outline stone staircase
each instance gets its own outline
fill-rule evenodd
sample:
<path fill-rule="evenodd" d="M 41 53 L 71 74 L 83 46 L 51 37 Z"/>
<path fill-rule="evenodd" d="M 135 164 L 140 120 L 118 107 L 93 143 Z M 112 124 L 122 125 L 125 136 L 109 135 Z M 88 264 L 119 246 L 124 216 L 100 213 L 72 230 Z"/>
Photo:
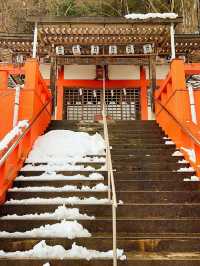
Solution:
<path fill-rule="evenodd" d="M 155 121 L 119 121 L 109 123 L 109 129 L 110 143 L 112 147 L 112 157 L 117 194 L 117 200 L 124 202 L 117 207 L 117 246 L 125 251 L 128 260 L 123 261 L 119 260 L 117 265 L 146 266 L 189 266 L 200 265 L 200 182 L 186 182 L 182 180 L 196 174 L 192 172 L 176 172 L 182 167 L 189 167 L 188 163 L 177 163 L 185 158 L 181 156 L 172 156 L 176 149 L 174 145 L 165 145 L 167 139 Z M 45 239 L 47 244 L 52 246 L 61 245 L 66 249 L 70 249 L 73 242 L 84 247 L 100 251 L 112 250 L 112 206 L 108 204 L 74 204 L 66 207 L 79 208 L 80 212 L 96 216 L 95 220 L 78 220 L 93 236 L 89 238 L 78 238 L 71 240 L 66 238 L 16 238 L 10 237 L 0 239 L 0 249 L 8 252 L 29 250 L 39 242 Z M 112 265 L 112 260 L 107 259 L 85 260 L 51 260 L 19 258 L 9 259 L 0 259 L 0 266 L 20 265 L 25 266 L 29 265 L 40 266 L 48 262 L 53 266 L 69 265 L 73 266 L 107 266 Z M 107 185 L 107 173 L 103 171 L 98 172 L 104 176 L 104 180 L 53 180 L 49 181 L 41 180 L 15 180 L 13 187 L 30 187 L 49 186 L 62 187 L 66 185 L 75 185 L 79 187 L 86 185 L 91 187 L 101 182 Z M 7 195 L 7 200 L 14 199 L 26 199 L 36 197 L 44 198 L 69 197 L 73 196 L 86 197 L 107 198 L 107 192 L 79 192 L 32 192 L 10 191 Z M 4 204 L 0 209 L 0 216 L 15 214 L 21 215 L 37 213 L 54 212 L 58 204 L 13 204 Z M 25 219 L 17 220 L 0 219 L 0 230 L 10 232 L 30 230 L 43 225 L 56 223 L 56 220 L 34 219 L 29 220 Z M 47 130 L 64 129 L 87 132 L 91 134 L 97 132 L 103 134 L 103 126 L 99 123 L 84 123 L 73 121 L 53 121 Z M 28 177 L 41 175 L 44 171 L 22 171 L 18 174 Z M 68 176 L 80 174 L 87 176 L 92 172 L 62 171 L 56 172 Z M 103 163 L 85 163 L 85 165 L 92 165 L 99 168 Z"/>

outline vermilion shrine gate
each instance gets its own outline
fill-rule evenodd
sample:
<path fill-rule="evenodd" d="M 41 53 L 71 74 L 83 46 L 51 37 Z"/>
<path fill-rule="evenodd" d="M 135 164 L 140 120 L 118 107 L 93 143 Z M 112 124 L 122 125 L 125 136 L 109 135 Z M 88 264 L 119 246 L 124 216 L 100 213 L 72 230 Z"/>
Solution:
<path fill-rule="evenodd" d="M 106 84 L 106 101 L 108 114 L 114 119 L 118 120 L 151 119 L 151 96 L 153 92 L 163 79 L 164 80 L 169 69 L 169 63 L 170 59 L 175 57 L 175 53 L 188 61 L 192 60 L 199 47 L 200 39 L 194 35 L 174 35 L 174 29 L 178 23 L 182 21 L 182 18 L 172 19 L 160 19 L 136 20 L 121 18 L 109 18 L 100 17 L 94 18 L 90 17 L 86 18 L 55 17 L 43 18 L 29 18 L 30 22 L 35 23 L 35 30 L 34 41 L 32 35 L 0 35 L 0 48 L 8 48 L 12 50 L 12 60 L 17 63 L 23 62 L 29 56 L 38 57 L 43 76 L 50 87 L 54 95 L 55 119 L 84 120 L 93 120 L 96 114 L 99 114 L 101 109 L 102 85 L 103 68 L 105 70 Z"/>

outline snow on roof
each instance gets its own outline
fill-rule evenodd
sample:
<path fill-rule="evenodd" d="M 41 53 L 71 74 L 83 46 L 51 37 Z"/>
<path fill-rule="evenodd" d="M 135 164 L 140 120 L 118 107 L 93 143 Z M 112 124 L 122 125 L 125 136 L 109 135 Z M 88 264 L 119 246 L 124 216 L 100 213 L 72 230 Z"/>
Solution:
<path fill-rule="evenodd" d="M 174 13 L 150 13 L 142 14 L 136 13 L 132 13 L 125 16 L 126 19 L 132 19 L 134 20 L 141 19 L 139 20 L 152 19 L 158 18 L 163 19 L 176 19 L 178 16 L 178 14 Z"/>

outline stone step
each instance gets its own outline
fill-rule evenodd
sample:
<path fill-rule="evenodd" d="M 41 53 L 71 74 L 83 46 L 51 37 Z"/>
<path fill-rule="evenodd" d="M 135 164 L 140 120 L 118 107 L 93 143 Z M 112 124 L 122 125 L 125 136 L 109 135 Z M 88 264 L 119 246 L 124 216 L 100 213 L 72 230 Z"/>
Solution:
<path fill-rule="evenodd" d="M 22 192 L 14 191 L 12 192 L 8 191 L 7 196 L 7 200 L 14 199 L 24 199 L 40 197 L 41 198 L 46 198 L 46 199 L 50 198 L 61 197 L 65 198 L 70 197 L 78 197 L 83 198 L 94 197 L 98 199 L 105 198 L 109 197 L 108 196 L 108 192 L 103 192 L 99 191 L 99 192 L 94 191 L 88 192 L 80 191 L 76 191 L 58 192 L 49 192 L 45 191 L 39 192 Z"/>
<path fill-rule="evenodd" d="M 135 163 L 140 162 L 143 164 L 147 162 L 157 163 L 158 162 L 163 162 L 168 163 L 174 162 L 178 163 L 180 161 L 184 160 L 184 157 L 182 156 L 174 156 L 158 155 L 160 154 L 154 155 L 150 155 L 146 154 L 148 155 L 112 155 L 112 160 L 113 164 L 118 164 L 119 162 L 128 163 Z M 180 165 L 181 167 L 181 164 Z"/>
<path fill-rule="evenodd" d="M 136 145 L 149 144 L 165 144 L 166 146 L 166 140 L 158 138 L 132 138 L 128 139 L 122 138 L 112 138 L 112 140 L 110 142 L 111 145 L 121 145 L 125 143 L 130 144 Z"/>
<path fill-rule="evenodd" d="M 190 182 L 178 181 L 176 182 L 176 186 L 174 186 L 174 181 L 162 180 L 163 181 L 157 180 L 158 181 L 142 180 L 138 180 L 134 181 L 128 180 L 121 181 L 119 180 L 115 180 L 115 184 L 116 188 L 118 191 L 123 190 L 128 190 L 130 189 L 135 191 L 139 190 L 140 191 L 152 190 L 159 191 L 169 191 L 184 190 L 192 191 L 195 190 L 200 190 L 200 182 Z M 13 185 L 13 187 L 19 188 L 30 187 L 51 186 L 58 187 L 62 187 L 66 185 L 71 185 L 78 186 L 76 187 L 80 188 L 83 186 L 87 186 L 91 187 L 95 186 L 100 183 L 105 183 L 103 184 L 107 185 L 107 181 L 106 180 L 100 181 L 73 181 L 75 180 L 67 181 L 68 180 L 55 181 L 53 180 L 48 182 L 44 180 L 45 181 L 15 181 Z"/>
<path fill-rule="evenodd" d="M 177 254 L 170 253 L 171 257 L 173 256 L 173 258 L 169 259 L 166 254 L 162 254 L 149 253 L 148 256 L 145 252 L 142 256 L 136 254 L 132 255 L 133 254 L 127 254 L 128 259 L 124 261 L 118 261 L 118 265 L 121 266 L 177 266 L 198 266 L 200 263 L 200 259 L 196 253 L 188 253 L 190 254 L 179 253 L 175 256 Z M 18 265 L 23 266 L 42 266 L 46 263 L 49 262 L 51 266 L 65 266 L 70 264 L 70 266 L 113 266 L 113 261 L 105 259 L 99 259 L 87 261 L 88 260 L 77 260 L 79 259 L 69 260 L 65 259 L 61 260 L 56 259 L 52 260 L 44 259 L 18 259 L 9 259 L 8 260 L 4 259 L 0 260 L 1 266 L 14 266 Z"/>
<path fill-rule="evenodd" d="M 164 218 L 160 219 L 139 219 L 117 218 L 117 231 L 120 235 L 121 232 L 124 236 L 130 236 L 130 234 L 138 234 L 145 233 L 152 234 L 157 233 L 161 234 L 176 233 L 178 234 L 189 233 L 195 234 L 196 233 L 200 234 L 200 219 L 196 218 L 168 219 Z M 54 220 L 29 220 L 25 219 L 21 220 L 5 220 L 0 220 L 0 225 L 1 231 L 5 231 L 12 232 L 18 231 L 23 232 L 27 230 L 31 230 L 47 224 L 54 224 L 58 222 Z M 96 234 L 94 233 L 103 234 L 112 233 L 112 218 L 101 218 L 93 220 L 79 220 L 79 223 L 83 225 L 84 228 L 88 229 L 91 234 Z"/>
<path fill-rule="evenodd" d="M 159 238 L 159 234 L 157 238 L 142 239 L 138 239 L 133 237 L 118 237 L 117 241 L 117 245 L 119 249 L 124 249 L 125 252 L 187 252 L 199 252 L 200 246 L 200 240 L 199 236 L 195 237 L 188 238 L 183 236 L 182 238 L 170 238 L 165 237 Z M 0 250 L 3 250 L 7 252 L 11 252 L 28 250 L 33 248 L 37 244 L 42 240 L 38 238 L 29 238 L 31 239 L 23 238 L 7 238 L 5 242 L 0 237 Z M 104 235 L 102 236 L 93 236 L 90 238 L 76 238 L 76 245 L 87 247 L 89 249 L 95 249 L 100 251 L 111 250 L 112 248 L 112 235 Z M 53 246 L 58 245 L 62 245 L 66 250 L 71 248 L 74 240 L 59 238 L 49 239 L 51 238 L 43 238 L 46 242 L 47 245 Z"/>
<path fill-rule="evenodd" d="M 125 155 L 129 156 L 131 155 L 136 156 L 134 155 L 141 156 L 143 155 L 144 157 L 147 155 L 158 155 L 164 153 L 170 157 L 171 157 L 174 152 L 175 152 L 175 148 L 173 147 L 167 146 L 169 145 L 164 145 L 164 147 L 160 147 L 156 148 L 149 147 L 145 145 L 145 147 L 128 147 L 128 146 L 123 148 L 118 146 L 111 146 L 113 147 L 111 151 L 111 156 L 116 155 Z"/>
<path fill-rule="evenodd" d="M 118 201 L 121 200 L 125 203 L 200 203 L 200 191 L 132 191 L 116 191 Z M 107 198 L 107 192 L 7 192 L 7 199 L 24 199 L 40 197 L 41 198 L 50 198 L 61 197 L 65 198 L 74 196 L 82 198 L 87 197 L 95 197 L 99 199 L 103 198 Z"/>
<path fill-rule="evenodd" d="M 128 204 L 118 205 L 117 212 L 117 218 L 128 218 L 132 219 L 134 218 L 138 219 L 151 218 L 164 218 L 168 219 L 169 218 L 173 219 L 184 218 L 200 218 L 200 203 L 188 204 L 189 203 L 183 204 L 184 203 L 174 204 L 161 203 L 153 204 L 141 204 L 143 203 L 133 204 L 132 203 Z M 44 204 L 38 205 L 33 205 L 35 204 L 29 205 L 22 204 L 20 205 L 4 205 L 0 207 L 0 217 L 5 216 L 8 214 L 11 215 L 15 214 L 20 215 L 39 213 L 38 214 L 47 212 L 51 213 L 55 211 L 60 205 L 51 204 L 51 205 Z M 110 205 L 98 205 L 78 204 L 80 205 L 74 204 L 76 205 L 66 205 L 67 208 L 78 208 L 83 215 L 85 213 L 90 216 L 94 216 L 97 218 L 112 218 L 112 211 Z"/>
<path fill-rule="evenodd" d="M 71 176 L 82 175 L 88 177 L 90 174 L 95 173 L 95 171 L 55 171 L 57 174 L 61 174 L 67 176 Z M 39 176 L 45 173 L 45 171 L 23 171 L 23 170 L 19 172 L 19 176 Z M 98 173 L 104 176 L 105 177 L 107 176 L 107 172 L 105 171 L 96 171 L 97 174 Z"/>
<path fill-rule="evenodd" d="M 181 172 L 163 171 L 135 171 L 129 172 L 125 170 L 123 171 L 118 171 L 114 172 L 114 176 L 116 181 L 119 180 L 133 180 L 131 181 L 141 180 L 145 181 L 151 180 L 149 181 L 158 180 L 167 180 L 176 182 L 179 181 L 183 181 L 183 179 L 188 178 L 195 175 L 195 172 Z"/>
<path fill-rule="evenodd" d="M 145 165 L 143 162 L 135 161 L 137 162 L 129 163 L 129 164 L 125 162 L 120 162 L 117 164 L 116 165 L 116 170 L 123 171 L 121 170 L 126 169 L 127 172 L 136 171 L 172 171 L 172 174 L 175 170 L 175 172 L 182 168 L 188 168 L 190 167 L 189 163 L 180 164 L 175 162 L 168 162 L 167 164 L 164 162 L 150 163 L 152 162 L 145 162 Z"/>
<path fill-rule="evenodd" d="M 156 144 L 150 144 L 146 143 L 142 144 L 143 143 L 139 144 L 133 144 L 125 143 L 122 143 L 118 144 L 112 144 L 112 148 L 113 150 L 126 149 L 127 147 L 127 150 L 131 149 L 135 150 L 133 149 L 154 149 L 152 150 L 157 149 L 163 149 L 163 151 L 166 149 L 172 150 L 173 148 L 175 151 L 175 145 Z"/>

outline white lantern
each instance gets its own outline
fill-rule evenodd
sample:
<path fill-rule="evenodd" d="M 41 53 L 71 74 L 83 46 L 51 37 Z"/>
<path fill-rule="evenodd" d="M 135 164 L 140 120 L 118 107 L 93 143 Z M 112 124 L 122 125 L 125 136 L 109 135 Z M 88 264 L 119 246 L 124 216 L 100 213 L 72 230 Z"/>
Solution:
<path fill-rule="evenodd" d="M 146 44 L 143 46 L 144 54 L 149 54 L 153 52 L 152 45 L 150 44 Z"/>
<path fill-rule="evenodd" d="M 22 64 L 23 62 L 23 55 L 22 54 L 18 54 L 16 58 L 16 62 L 19 64 Z"/>
<path fill-rule="evenodd" d="M 135 50 L 134 45 L 127 45 L 126 48 L 126 53 L 129 54 L 134 54 L 135 52 Z"/>
<path fill-rule="evenodd" d="M 91 55 L 98 55 L 99 53 L 99 46 L 95 45 L 92 45 L 91 48 Z"/>
<path fill-rule="evenodd" d="M 61 56 L 65 55 L 64 54 L 64 47 L 62 46 L 57 46 L 56 49 L 56 55 Z"/>
<path fill-rule="evenodd" d="M 116 55 L 117 53 L 117 46 L 116 45 L 113 45 L 109 46 L 109 54 L 112 55 Z"/>
<path fill-rule="evenodd" d="M 73 54 L 76 55 L 81 55 L 81 49 L 80 45 L 73 45 L 72 50 Z"/>

